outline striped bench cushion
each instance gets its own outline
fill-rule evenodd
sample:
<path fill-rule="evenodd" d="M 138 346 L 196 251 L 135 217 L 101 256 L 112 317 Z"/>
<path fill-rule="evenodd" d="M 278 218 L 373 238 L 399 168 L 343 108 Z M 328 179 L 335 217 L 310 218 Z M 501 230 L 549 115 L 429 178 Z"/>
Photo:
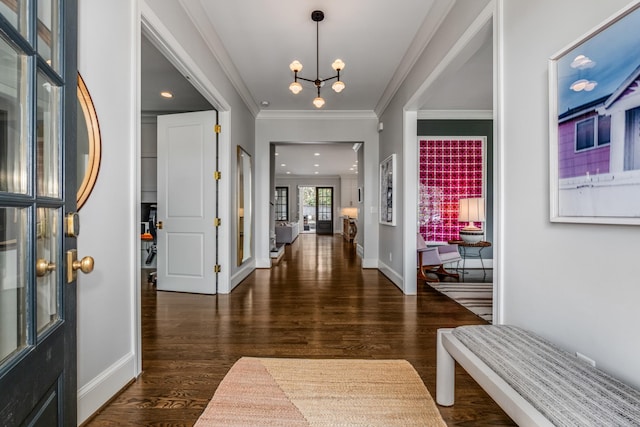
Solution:
<path fill-rule="evenodd" d="M 640 426 L 640 391 L 634 389 L 600 370 L 593 367 L 538 336 L 517 327 L 502 325 L 459 326 L 453 330 L 453 335 L 467 347 L 523 397 L 554 424 L 558 426 Z"/>

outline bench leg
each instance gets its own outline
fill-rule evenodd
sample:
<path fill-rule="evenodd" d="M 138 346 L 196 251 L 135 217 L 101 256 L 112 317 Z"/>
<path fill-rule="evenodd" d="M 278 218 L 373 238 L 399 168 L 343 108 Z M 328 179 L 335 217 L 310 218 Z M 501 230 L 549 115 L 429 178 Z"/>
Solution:
<path fill-rule="evenodd" d="M 455 361 L 445 348 L 443 344 L 443 334 L 450 334 L 452 329 L 438 329 L 437 334 L 437 367 L 436 378 L 436 402 L 442 406 L 452 406 L 454 403 L 455 377 Z"/>

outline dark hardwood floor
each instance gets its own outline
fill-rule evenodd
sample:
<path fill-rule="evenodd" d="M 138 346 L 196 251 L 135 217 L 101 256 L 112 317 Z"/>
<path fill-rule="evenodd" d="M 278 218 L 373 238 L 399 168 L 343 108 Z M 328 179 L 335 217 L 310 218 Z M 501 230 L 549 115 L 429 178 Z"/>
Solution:
<path fill-rule="evenodd" d="M 406 296 L 376 269 L 362 269 L 354 248 L 339 236 L 321 236 L 301 234 L 293 244 L 286 247 L 285 257 L 274 268 L 255 271 L 229 295 L 208 296 L 156 291 L 154 286 L 144 283 L 142 294 L 143 374 L 85 425 L 92 426 L 191 426 L 201 413 L 229 368 L 242 356 L 271 357 L 406 359 L 416 368 L 433 397 L 435 392 L 436 328 L 485 323 L 482 319 L 424 284 L 419 283 L 417 296 Z M 456 405 L 450 408 L 439 408 L 448 426 L 480 426 L 515 425 L 469 376 L 458 366 L 457 373 Z"/>

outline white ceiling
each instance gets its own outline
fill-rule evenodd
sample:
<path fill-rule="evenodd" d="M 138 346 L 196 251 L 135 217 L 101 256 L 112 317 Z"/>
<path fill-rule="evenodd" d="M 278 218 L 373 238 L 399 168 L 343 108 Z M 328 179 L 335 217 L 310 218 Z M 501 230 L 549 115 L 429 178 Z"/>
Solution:
<path fill-rule="evenodd" d="M 330 89 L 331 81 L 321 90 L 326 102 L 324 110 L 379 111 L 388 101 L 402 81 L 402 77 L 423 49 L 426 36 L 441 19 L 442 8 L 434 7 L 434 0 L 280 0 L 275 1 L 247 0 L 230 2 L 221 0 L 191 0 L 181 2 L 203 36 L 207 37 L 216 57 L 231 60 L 225 66 L 231 80 L 252 110 L 279 111 L 315 110 L 311 102 L 316 95 L 311 83 L 302 82 L 304 90 L 295 96 L 287 89 L 293 77 L 288 65 L 296 58 L 305 66 L 300 76 L 316 79 L 316 23 L 311 20 L 312 10 L 323 10 L 326 19 L 319 23 L 319 78 L 334 76 L 331 64 L 338 57 L 347 64 L 341 76 L 347 88 L 338 95 Z M 492 35 L 489 27 L 477 47 L 443 76 L 423 98 L 423 110 L 492 110 Z M 210 105 L 176 69 L 143 36 L 142 51 L 142 112 L 158 113 L 210 109 Z M 316 145 L 311 151 L 322 151 L 322 159 L 328 159 L 320 175 L 348 175 L 356 156 L 350 144 Z M 293 174 L 313 175 L 317 168 L 304 163 L 306 152 L 295 152 L 301 145 L 289 145 L 278 149 L 282 156 L 292 156 L 293 161 L 286 160 Z M 175 96 L 169 100 L 159 96 L 160 90 L 171 90 Z M 261 107 L 261 101 L 269 101 L 269 107 Z M 285 171 L 279 171 L 280 160 L 275 168 L 278 174 Z"/>

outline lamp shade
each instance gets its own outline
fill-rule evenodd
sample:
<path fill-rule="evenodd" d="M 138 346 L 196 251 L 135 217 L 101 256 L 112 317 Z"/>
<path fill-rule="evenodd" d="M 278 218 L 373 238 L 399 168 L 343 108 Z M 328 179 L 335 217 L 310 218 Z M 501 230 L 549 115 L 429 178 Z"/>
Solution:
<path fill-rule="evenodd" d="M 484 198 L 459 199 L 459 214 L 458 218 L 460 222 L 468 222 L 468 225 L 461 229 L 459 233 L 461 239 L 468 243 L 474 244 L 479 242 L 483 239 L 484 232 L 482 229 L 475 226 L 474 221 L 485 221 L 485 215 Z"/>
<path fill-rule="evenodd" d="M 316 108 L 320 108 L 325 104 L 325 100 L 321 97 L 319 96 L 313 100 L 313 104 Z"/>
<path fill-rule="evenodd" d="M 302 91 L 302 85 L 298 82 L 292 82 L 289 87 L 292 93 L 297 94 L 301 91 Z"/>
<path fill-rule="evenodd" d="M 339 80 L 335 82 L 334 82 L 332 86 L 332 88 L 336 93 L 340 93 L 345 87 L 345 83 Z"/>
<path fill-rule="evenodd" d="M 485 221 L 485 213 L 484 198 L 470 198 L 466 199 L 459 199 L 459 214 L 458 218 L 460 222 L 471 222 L 478 221 L 482 222 Z"/>
<path fill-rule="evenodd" d="M 295 72 L 299 72 L 303 69 L 303 65 L 297 60 L 294 60 L 289 66 L 291 71 Z"/>

